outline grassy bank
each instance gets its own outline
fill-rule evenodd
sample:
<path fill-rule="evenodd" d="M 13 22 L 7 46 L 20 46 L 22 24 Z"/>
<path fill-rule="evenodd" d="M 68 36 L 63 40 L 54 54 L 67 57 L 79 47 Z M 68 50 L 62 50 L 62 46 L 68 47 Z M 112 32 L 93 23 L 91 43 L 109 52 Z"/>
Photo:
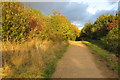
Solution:
<path fill-rule="evenodd" d="M 98 46 L 86 41 L 82 41 L 82 43 L 83 43 L 89 47 L 90 47 L 90 48 L 92 52 L 93 53 L 98 54 L 104 61 L 109 68 L 120 74 L 120 65 L 118 64 L 118 60 L 119 60 L 117 56 L 116 58 L 116 55 L 105 50 L 99 47 Z"/>
<path fill-rule="evenodd" d="M 2 51 L 3 67 L 3 71 L 4 77 L 9 78 L 49 78 L 55 70 L 56 64 L 66 50 L 68 46 L 68 43 L 66 42 L 58 42 L 46 41 L 48 40 L 44 41 L 40 41 L 36 39 L 37 40 L 28 41 L 30 42 L 25 42 L 24 44 L 14 43 L 6 42 L 2 42 Z"/>

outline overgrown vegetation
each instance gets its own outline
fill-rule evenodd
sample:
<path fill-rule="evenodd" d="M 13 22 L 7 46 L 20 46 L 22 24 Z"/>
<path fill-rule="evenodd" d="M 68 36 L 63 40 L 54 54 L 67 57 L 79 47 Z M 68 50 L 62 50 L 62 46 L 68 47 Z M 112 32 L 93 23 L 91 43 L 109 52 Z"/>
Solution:
<path fill-rule="evenodd" d="M 118 61 L 119 61 L 115 54 L 113 54 L 95 45 L 91 43 L 86 41 L 82 41 L 82 43 L 83 43 L 89 47 L 91 47 L 89 48 L 93 51 L 92 52 L 101 56 L 101 58 L 103 58 L 107 66 L 111 69 L 120 74 L 120 64 L 119 66 Z"/>
<path fill-rule="evenodd" d="M 98 43 L 100 43 L 99 46 L 102 47 L 102 48 L 114 53 L 118 56 L 120 54 L 120 50 L 118 45 L 120 42 L 120 38 L 118 38 L 119 33 L 120 33 L 118 29 L 119 27 L 118 23 L 120 22 L 119 17 L 116 13 L 116 17 L 115 15 L 104 14 L 106 15 L 102 15 L 98 18 L 97 19 L 93 24 L 89 22 L 90 23 L 86 23 L 84 27 L 81 31 L 81 35 L 80 33 L 81 37 L 79 37 L 83 40 L 87 40 L 88 41 L 93 42 L 93 43 L 98 45 Z"/>
<path fill-rule="evenodd" d="M 77 27 L 74 25 L 70 23 L 70 21 L 64 16 L 60 14 L 62 13 L 54 10 L 53 9 L 53 14 L 49 15 L 50 16 L 42 14 L 39 10 L 30 8 L 26 6 L 26 5 L 19 2 L 3 2 L 1 3 L 2 9 L 2 51 L 3 67 L 4 77 L 9 78 L 46 78 L 50 77 L 53 72 L 54 72 L 57 61 L 60 59 L 67 48 L 68 44 L 67 40 L 76 40 L 76 39 L 79 35 L 79 31 Z"/>
<path fill-rule="evenodd" d="M 37 37 L 42 40 L 46 39 L 56 41 L 71 40 L 75 40 L 78 35 L 79 31 L 77 27 L 76 26 L 71 24 L 70 22 L 65 16 L 61 15 L 61 13 L 54 10 L 53 9 L 53 14 L 52 14 L 49 16 L 42 14 L 39 10 L 30 8 L 27 8 L 24 4 L 17 2 L 3 2 L 2 5 L 2 37 L 5 42 L 6 40 L 13 41 L 26 41 L 32 38 Z"/>
<path fill-rule="evenodd" d="M 59 43 L 51 41 L 45 41 L 33 40 L 35 41 L 31 40 L 33 41 L 27 42 L 23 44 L 12 43 L 12 44 L 9 42 L 3 42 L 2 44 L 3 50 L 2 48 L 3 56 L 3 61 L 4 73 L 3 71 L 4 77 L 11 78 L 49 78 L 53 72 L 54 72 L 57 61 L 61 58 L 63 54 L 66 50 L 68 45 L 68 43 L 64 42 Z"/>

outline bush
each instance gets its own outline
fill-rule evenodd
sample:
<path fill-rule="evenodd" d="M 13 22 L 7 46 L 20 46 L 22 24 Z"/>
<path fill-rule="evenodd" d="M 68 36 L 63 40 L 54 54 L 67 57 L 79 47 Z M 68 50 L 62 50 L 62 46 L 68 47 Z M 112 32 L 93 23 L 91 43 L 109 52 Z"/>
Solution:
<path fill-rule="evenodd" d="M 39 10 L 30 8 L 28 7 L 27 9 L 26 6 L 24 4 L 17 2 L 3 2 L 2 5 L 2 35 L 3 41 L 9 40 L 10 41 L 21 41 L 31 39 L 37 37 L 39 37 L 41 39 L 47 39 L 55 41 L 71 40 L 75 40 L 75 39 L 78 35 L 79 31 L 77 27 L 76 26 L 71 24 L 69 20 L 64 16 L 60 14 L 61 13 L 54 10 L 53 14 L 49 16 L 45 15 L 42 14 Z"/>
<path fill-rule="evenodd" d="M 26 11 L 26 9 L 23 4 L 15 2 L 3 2 L 2 5 L 2 36 L 3 40 L 14 40 L 12 39 L 16 40 L 20 40 L 24 38 L 24 39 L 27 38 L 28 28 L 28 17 Z"/>
<path fill-rule="evenodd" d="M 108 35 L 101 39 L 103 42 L 106 49 L 112 52 L 119 53 L 120 51 L 119 47 L 117 46 L 119 46 L 120 38 L 118 38 L 119 30 L 118 32 L 118 27 L 114 27 L 108 34 Z"/>
<path fill-rule="evenodd" d="M 118 19 L 120 18 L 116 15 L 117 16 L 113 15 L 111 15 L 105 14 L 107 15 L 102 15 L 98 18 L 97 19 L 94 23 L 95 24 L 90 23 L 86 23 L 84 27 L 81 31 L 81 36 L 79 37 L 83 40 L 86 40 L 92 42 L 94 42 L 97 46 L 98 44 L 100 48 L 101 47 L 111 52 L 113 52 L 117 54 L 119 54 L 120 51 L 118 50 L 120 50 L 118 46 L 120 41 L 120 37 L 119 39 L 118 36 L 120 32 L 118 30 L 119 26 L 118 28 L 118 24 L 120 21 Z"/>

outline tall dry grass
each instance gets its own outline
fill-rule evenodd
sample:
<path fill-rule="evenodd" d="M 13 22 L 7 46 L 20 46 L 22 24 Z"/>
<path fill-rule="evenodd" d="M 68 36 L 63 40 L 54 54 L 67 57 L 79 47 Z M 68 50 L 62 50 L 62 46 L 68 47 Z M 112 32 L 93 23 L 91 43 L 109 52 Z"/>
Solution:
<path fill-rule="evenodd" d="M 54 72 L 56 63 L 57 63 L 58 59 L 62 56 L 65 51 L 67 47 L 68 43 L 64 42 L 58 42 L 46 41 L 48 40 L 41 41 L 37 39 L 34 39 L 34 40 L 27 42 L 19 44 L 21 43 L 11 43 L 7 41 L 6 42 L 2 42 L 2 57 L 3 71 L 4 77 L 11 78 L 43 78 L 50 77 L 53 72 Z"/>

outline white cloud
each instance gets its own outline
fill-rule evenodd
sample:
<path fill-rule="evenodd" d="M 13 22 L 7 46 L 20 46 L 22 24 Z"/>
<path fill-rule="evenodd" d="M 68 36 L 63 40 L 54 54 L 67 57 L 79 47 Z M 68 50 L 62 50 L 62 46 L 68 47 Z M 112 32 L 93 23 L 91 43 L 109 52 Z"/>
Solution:
<path fill-rule="evenodd" d="M 82 26 L 81 24 L 77 22 L 73 22 L 72 24 L 76 25 L 79 29 L 80 30 L 83 28 L 83 24 Z"/>
<path fill-rule="evenodd" d="M 111 2 L 91 2 L 93 3 L 89 3 L 89 6 L 87 10 L 89 13 L 94 14 L 98 11 L 103 10 L 110 10 L 114 9 L 117 10 L 118 8 L 118 3 L 112 4 L 109 3 Z"/>

